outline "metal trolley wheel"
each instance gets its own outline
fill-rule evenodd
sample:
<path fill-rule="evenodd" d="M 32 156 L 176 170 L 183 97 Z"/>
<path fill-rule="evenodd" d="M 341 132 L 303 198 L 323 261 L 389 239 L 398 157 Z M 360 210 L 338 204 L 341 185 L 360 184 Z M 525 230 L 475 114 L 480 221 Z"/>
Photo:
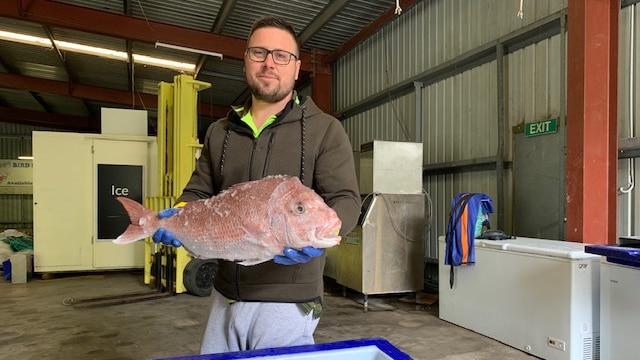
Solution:
<path fill-rule="evenodd" d="M 197 259 L 193 258 L 185 267 L 183 273 L 183 284 L 189 293 L 199 296 L 210 296 L 213 286 L 213 280 L 218 268 L 218 264 L 216 260 L 204 259 Z"/>

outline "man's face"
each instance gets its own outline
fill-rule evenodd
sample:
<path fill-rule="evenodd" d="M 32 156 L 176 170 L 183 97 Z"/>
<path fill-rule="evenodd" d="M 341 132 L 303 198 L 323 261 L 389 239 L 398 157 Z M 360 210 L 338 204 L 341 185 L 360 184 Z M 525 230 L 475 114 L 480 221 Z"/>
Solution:
<path fill-rule="evenodd" d="M 251 60 L 245 51 L 245 74 L 247 83 L 253 95 L 256 99 L 270 103 L 275 103 L 283 99 L 291 93 L 294 87 L 295 82 L 298 78 L 301 61 L 292 56 L 290 63 L 284 65 L 276 64 L 273 60 L 273 54 L 268 54 L 264 62 L 259 62 Z M 247 47 L 260 47 L 269 50 L 284 50 L 293 54 L 297 54 L 297 50 L 296 41 L 289 32 L 276 28 L 266 27 L 255 30 L 248 42 Z"/>

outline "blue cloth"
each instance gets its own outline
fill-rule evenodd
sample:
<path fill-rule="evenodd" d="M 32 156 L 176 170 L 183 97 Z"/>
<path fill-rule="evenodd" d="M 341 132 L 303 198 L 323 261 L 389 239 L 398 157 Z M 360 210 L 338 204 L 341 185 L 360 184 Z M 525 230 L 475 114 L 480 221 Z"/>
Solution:
<path fill-rule="evenodd" d="M 486 214 L 493 213 L 493 205 L 491 197 L 485 194 L 479 193 L 468 193 L 464 192 L 455 196 L 452 201 L 452 207 L 447 228 L 446 237 L 445 257 L 444 261 L 445 265 L 451 265 L 451 271 L 450 284 L 453 288 L 453 266 L 472 265 L 475 263 L 475 257 L 474 244 L 476 229 L 476 222 L 479 217 L 479 213 Z M 487 216 L 483 224 L 489 228 L 490 224 Z M 466 231 L 462 230 L 466 227 Z"/>
<path fill-rule="evenodd" d="M 3 276 L 4 280 L 10 280 L 11 278 L 11 264 L 10 260 L 5 260 L 7 261 L 3 261 L 2 266 L 3 272 Z"/>

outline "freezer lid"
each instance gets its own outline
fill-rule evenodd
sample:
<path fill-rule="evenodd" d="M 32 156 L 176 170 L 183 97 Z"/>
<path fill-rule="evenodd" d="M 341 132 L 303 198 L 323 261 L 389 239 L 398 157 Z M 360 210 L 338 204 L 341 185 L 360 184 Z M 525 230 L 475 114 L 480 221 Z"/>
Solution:
<path fill-rule="evenodd" d="M 591 254 L 585 252 L 585 244 L 565 241 L 543 239 L 519 237 L 514 239 L 502 240 L 485 240 L 475 239 L 475 246 L 514 252 L 534 254 L 561 258 L 574 259 L 588 259 L 599 258 L 599 255 Z"/>
<path fill-rule="evenodd" d="M 640 267 L 640 248 L 636 247 L 626 246 L 604 245 L 587 245 L 585 249 L 586 252 L 606 256 L 606 260 L 609 262 L 618 264 L 636 267 Z"/>

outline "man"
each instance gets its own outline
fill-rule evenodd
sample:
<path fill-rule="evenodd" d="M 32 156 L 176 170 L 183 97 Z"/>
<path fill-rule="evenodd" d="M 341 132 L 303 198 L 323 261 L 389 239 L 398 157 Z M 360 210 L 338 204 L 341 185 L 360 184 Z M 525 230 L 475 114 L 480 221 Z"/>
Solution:
<path fill-rule="evenodd" d="M 267 17 L 256 20 L 250 32 L 244 59 L 246 80 L 252 94 L 244 106 L 231 110 L 227 117 L 212 124 L 207 131 L 202 152 L 193 174 L 182 195 L 177 199 L 178 204 L 215 195 L 237 183 L 279 174 L 297 176 L 303 183 L 321 195 L 327 204 L 335 210 L 342 222 L 341 235 L 345 234 L 354 228 L 360 211 L 360 200 L 351 146 L 345 131 L 338 120 L 320 110 L 310 98 L 299 99 L 293 89 L 300 70 L 299 47 L 295 33 L 289 24 L 280 18 Z M 308 344 L 313 344 L 313 334 L 319 319 L 323 289 L 323 272 L 325 257 L 323 250 L 308 247 L 303 249 L 288 249 L 272 261 L 252 266 L 243 266 L 233 262 L 220 260 L 212 294 L 212 306 L 201 346 L 202 354 Z M 154 241 L 180 246 L 180 241 L 161 228 L 154 236 Z M 163 217 L 180 210 L 169 209 L 158 214 Z"/>

